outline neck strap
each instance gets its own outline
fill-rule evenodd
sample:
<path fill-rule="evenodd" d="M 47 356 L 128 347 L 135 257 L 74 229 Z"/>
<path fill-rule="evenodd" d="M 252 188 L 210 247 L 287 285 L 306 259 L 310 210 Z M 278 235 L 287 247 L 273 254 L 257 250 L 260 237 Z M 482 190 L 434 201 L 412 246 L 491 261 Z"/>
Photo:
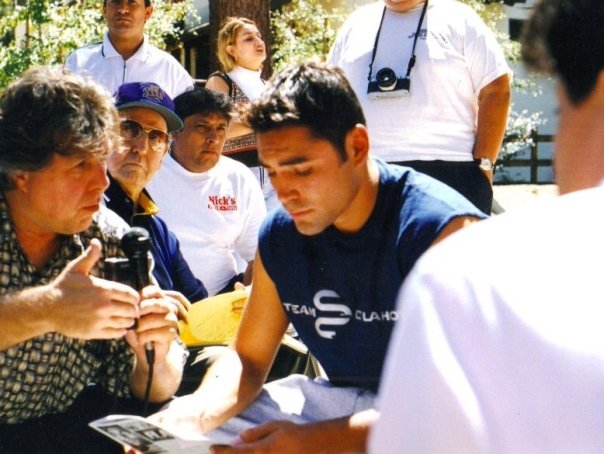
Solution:
<path fill-rule="evenodd" d="M 415 52 L 417 42 L 423 21 L 427 10 L 428 4 L 428 0 L 425 0 L 423 8 L 419 19 L 414 37 L 412 49 L 412 54 L 409 60 L 407 69 L 406 78 L 409 78 L 411 71 L 414 66 L 416 61 L 416 57 Z M 372 52 L 372 57 L 370 62 L 369 67 L 368 81 L 371 81 L 372 74 L 372 70 L 377 50 L 380 35 L 384 19 L 386 13 L 387 7 L 385 6 L 382 14 L 379 27 L 376 36 Z"/>

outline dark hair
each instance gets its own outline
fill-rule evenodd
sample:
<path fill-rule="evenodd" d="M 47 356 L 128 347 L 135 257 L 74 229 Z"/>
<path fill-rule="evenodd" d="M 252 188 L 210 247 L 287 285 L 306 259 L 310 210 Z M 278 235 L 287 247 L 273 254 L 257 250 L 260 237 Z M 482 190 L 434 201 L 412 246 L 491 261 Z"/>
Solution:
<path fill-rule="evenodd" d="M 98 155 L 103 158 L 112 150 L 120 145 L 119 117 L 112 98 L 104 89 L 90 78 L 82 78 L 62 68 L 41 67 L 27 71 L 22 77 L 8 86 L 0 98 L 0 189 L 13 189 L 12 175 L 16 171 L 36 171 L 46 167 L 55 153 L 65 156 L 80 154 Z"/>
<path fill-rule="evenodd" d="M 358 99 L 341 69 L 334 66 L 316 62 L 307 62 L 296 66 L 288 67 L 273 78 L 259 99 L 252 103 L 245 116 L 246 121 L 255 132 L 264 132 L 284 126 L 301 126 L 309 128 L 313 136 L 330 141 L 345 161 L 346 157 L 344 141 L 347 134 L 355 125 L 367 123 Z"/>
<path fill-rule="evenodd" d="M 186 117 L 196 114 L 208 115 L 211 114 L 220 114 L 229 122 L 232 114 L 232 105 L 229 97 L 222 93 L 202 88 L 195 88 L 194 90 L 185 92 L 179 95 L 174 99 L 175 111 L 178 116 L 184 121 Z"/>
<path fill-rule="evenodd" d="M 592 92 L 599 73 L 604 67 L 604 0 L 542 0 L 535 7 L 533 14 L 524 31 L 522 53 L 524 60 L 531 68 L 559 75 L 572 102 L 578 104 Z"/>

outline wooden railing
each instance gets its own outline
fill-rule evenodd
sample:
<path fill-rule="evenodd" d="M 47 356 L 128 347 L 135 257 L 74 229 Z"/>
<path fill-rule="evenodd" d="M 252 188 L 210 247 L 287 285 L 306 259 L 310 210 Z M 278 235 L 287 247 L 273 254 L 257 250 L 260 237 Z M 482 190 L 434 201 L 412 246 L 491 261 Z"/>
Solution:
<path fill-rule="evenodd" d="M 539 158 L 539 145 L 543 143 L 552 143 L 555 136 L 551 135 L 537 134 L 539 133 L 535 130 L 531 133 L 532 143 L 530 150 L 530 154 L 528 158 L 523 159 L 513 157 L 505 161 L 504 168 L 523 167 L 528 167 L 530 170 L 530 175 L 528 183 L 532 184 L 543 183 L 552 183 L 547 181 L 540 181 L 538 175 L 539 167 L 552 167 L 552 159 Z"/>

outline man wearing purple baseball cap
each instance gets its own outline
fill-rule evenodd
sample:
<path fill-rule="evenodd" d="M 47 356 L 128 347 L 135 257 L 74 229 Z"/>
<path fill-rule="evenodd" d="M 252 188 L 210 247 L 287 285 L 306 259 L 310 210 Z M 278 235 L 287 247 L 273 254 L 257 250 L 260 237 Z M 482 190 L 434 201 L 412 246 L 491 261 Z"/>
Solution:
<path fill-rule="evenodd" d="M 174 112 L 174 105 L 171 99 L 156 83 L 134 82 L 121 85 L 115 95 L 115 103 L 121 118 L 120 129 L 123 142 L 122 147 L 111 154 L 108 159 L 108 166 L 110 185 L 104 195 L 106 205 L 122 217 L 129 225 L 142 227 L 149 231 L 151 242 L 151 250 L 154 261 L 153 274 L 161 288 L 174 293 L 188 307 L 190 301 L 194 302 L 207 297 L 207 292 L 202 282 L 194 276 L 181 253 L 179 243 L 176 237 L 168 228 L 166 224 L 157 214 L 159 210 L 145 189 L 146 185 L 159 169 L 170 144 L 170 133 L 182 128 L 183 122 Z"/>
<path fill-rule="evenodd" d="M 158 215 L 158 209 L 145 187 L 159 169 L 170 145 L 172 133 L 183 128 L 183 122 L 175 112 L 173 101 L 159 85 L 140 81 L 121 85 L 115 94 L 115 103 L 121 117 L 120 130 L 123 143 L 121 149 L 115 151 L 108 157 L 108 169 L 110 184 L 104 195 L 105 204 L 131 225 L 145 228 L 149 233 L 151 241 L 151 251 L 154 261 L 152 273 L 161 288 L 181 303 L 183 312 L 192 304 L 209 296 L 205 286 L 193 273 L 182 253 L 178 239 Z M 182 382 L 177 394 L 192 392 L 199 384 L 209 366 L 220 354 L 220 348 L 191 354 L 185 365 Z"/>
<path fill-rule="evenodd" d="M 116 101 L 116 107 L 121 111 L 129 108 L 140 107 L 150 109 L 160 114 L 163 118 L 167 125 L 168 132 L 173 132 L 183 128 L 183 122 L 174 111 L 174 103 L 170 97 L 158 84 L 150 82 L 133 82 L 121 85 L 117 90 L 115 95 Z"/>

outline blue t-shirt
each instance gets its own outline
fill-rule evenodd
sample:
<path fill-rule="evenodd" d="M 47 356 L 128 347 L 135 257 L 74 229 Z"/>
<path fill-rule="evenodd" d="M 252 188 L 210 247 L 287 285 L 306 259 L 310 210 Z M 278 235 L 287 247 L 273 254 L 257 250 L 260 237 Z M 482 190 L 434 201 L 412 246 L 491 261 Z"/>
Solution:
<path fill-rule="evenodd" d="M 395 307 L 396 296 L 403 281 L 419 257 L 432 243 L 444 227 L 454 218 L 460 216 L 485 217 L 477 208 L 449 187 L 431 178 L 405 167 L 390 165 L 376 158 L 380 174 L 380 180 L 376 204 L 370 217 L 361 230 L 353 234 L 342 233 L 332 226 L 317 235 L 307 236 L 299 234 L 291 217 L 281 208 L 273 212 L 265 221 L 260 232 L 259 251 L 264 267 L 275 284 L 285 311 L 303 341 L 325 370 L 331 382 L 344 386 L 357 386 L 377 392 L 380 376 L 393 325 L 398 317 Z"/>

